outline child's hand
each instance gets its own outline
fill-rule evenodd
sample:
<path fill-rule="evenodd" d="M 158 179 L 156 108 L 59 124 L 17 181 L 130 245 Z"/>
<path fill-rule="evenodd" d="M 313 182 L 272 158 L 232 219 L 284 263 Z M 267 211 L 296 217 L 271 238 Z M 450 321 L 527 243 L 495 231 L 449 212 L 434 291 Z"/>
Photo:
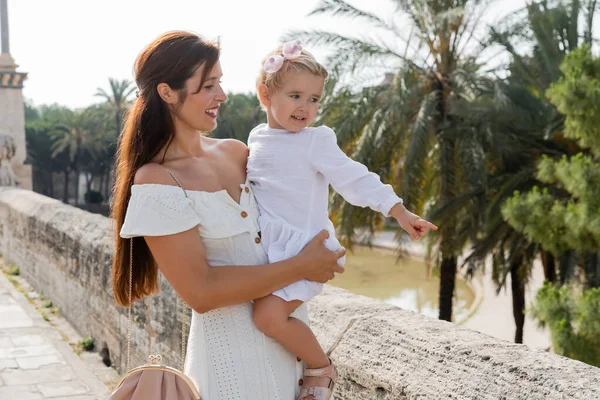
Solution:
<path fill-rule="evenodd" d="M 425 220 L 413 213 L 407 210 L 402 203 L 398 203 L 390 210 L 389 215 L 395 218 L 402 228 L 415 240 L 417 240 L 426 235 L 430 229 L 437 230 L 437 226 Z"/>

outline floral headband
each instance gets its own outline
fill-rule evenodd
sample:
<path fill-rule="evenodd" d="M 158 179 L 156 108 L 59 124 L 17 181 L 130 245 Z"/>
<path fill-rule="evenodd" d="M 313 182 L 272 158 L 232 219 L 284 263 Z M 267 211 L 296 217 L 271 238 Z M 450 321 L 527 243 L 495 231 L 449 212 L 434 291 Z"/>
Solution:
<path fill-rule="evenodd" d="M 300 41 L 293 41 L 287 42 L 282 46 L 282 55 L 276 55 L 269 57 L 263 65 L 262 70 L 267 73 L 274 73 L 278 71 L 282 66 L 285 60 L 293 60 L 299 58 L 303 49 L 299 42 Z"/>

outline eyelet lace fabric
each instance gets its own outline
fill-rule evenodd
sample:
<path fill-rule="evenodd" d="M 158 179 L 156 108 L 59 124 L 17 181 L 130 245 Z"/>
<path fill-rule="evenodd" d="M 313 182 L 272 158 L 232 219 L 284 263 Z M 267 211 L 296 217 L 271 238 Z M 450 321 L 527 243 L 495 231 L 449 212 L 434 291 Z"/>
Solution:
<path fill-rule="evenodd" d="M 277 342 L 267 337 L 256 328 L 252 320 L 252 304 L 248 302 L 218 309 L 202 314 L 193 312 L 188 342 L 185 372 L 197 385 L 204 400 L 246 400 L 255 398 L 274 400 L 295 400 L 299 392 L 298 380 L 302 378 L 302 365 Z M 254 240 L 259 236 L 258 210 L 251 190 L 243 190 L 249 185 L 243 184 L 239 204 L 224 191 L 216 192 L 186 191 L 187 198 L 180 187 L 167 185 L 134 185 L 121 235 L 123 237 L 168 235 L 185 231 L 197 226 L 205 248 L 208 264 L 214 268 L 227 265 L 258 265 L 267 263 L 267 257 L 262 245 Z M 305 304 L 293 314 L 298 318 L 309 321 Z"/>

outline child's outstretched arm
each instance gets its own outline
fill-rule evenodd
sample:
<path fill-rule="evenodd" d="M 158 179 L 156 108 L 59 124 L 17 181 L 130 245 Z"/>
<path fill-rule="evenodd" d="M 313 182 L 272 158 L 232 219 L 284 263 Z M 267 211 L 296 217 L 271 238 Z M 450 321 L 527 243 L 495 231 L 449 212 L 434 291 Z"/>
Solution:
<path fill-rule="evenodd" d="M 390 210 L 389 215 L 395 218 L 403 229 L 416 241 L 427 234 L 429 230 L 436 230 L 439 228 L 430 222 L 423 219 L 417 215 L 407 210 L 402 203 L 398 203 Z"/>
<path fill-rule="evenodd" d="M 401 227 L 409 233 L 413 239 L 418 239 L 424 236 L 429 229 L 437 230 L 436 226 L 405 209 L 402 199 L 398 197 L 391 186 L 383 184 L 378 175 L 369 171 L 366 166 L 347 157 L 337 144 L 336 134 L 330 128 L 320 127 L 313 135 L 309 156 L 313 167 L 325 176 L 335 190 L 347 201 L 355 206 L 368 207 L 385 215 L 394 217 L 399 223 Z"/>

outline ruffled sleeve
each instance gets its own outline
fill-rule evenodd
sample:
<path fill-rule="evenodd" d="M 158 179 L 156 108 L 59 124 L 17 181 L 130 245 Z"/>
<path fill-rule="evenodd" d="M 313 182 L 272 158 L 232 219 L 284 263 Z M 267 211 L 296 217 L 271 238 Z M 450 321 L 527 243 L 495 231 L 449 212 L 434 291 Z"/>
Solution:
<path fill-rule="evenodd" d="M 200 218 L 194 210 L 192 200 L 186 196 L 181 188 L 175 186 L 152 184 L 133 185 L 131 196 L 126 213 L 125 220 L 120 233 L 121 238 L 129 238 L 139 236 L 161 236 L 174 234 L 186 231 L 200 224 Z"/>
<path fill-rule="evenodd" d="M 333 130 L 325 126 L 315 128 L 312 139 L 310 155 L 310 162 L 316 170 L 322 173 L 336 191 L 343 196 L 345 200 L 356 206 L 368 207 L 387 216 L 392 207 L 398 203 L 402 203 L 402 199 L 396 195 L 391 185 L 383 184 L 378 175 L 369 171 L 366 166 L 347 157 L 337 144 L 337 138 Z"/>

